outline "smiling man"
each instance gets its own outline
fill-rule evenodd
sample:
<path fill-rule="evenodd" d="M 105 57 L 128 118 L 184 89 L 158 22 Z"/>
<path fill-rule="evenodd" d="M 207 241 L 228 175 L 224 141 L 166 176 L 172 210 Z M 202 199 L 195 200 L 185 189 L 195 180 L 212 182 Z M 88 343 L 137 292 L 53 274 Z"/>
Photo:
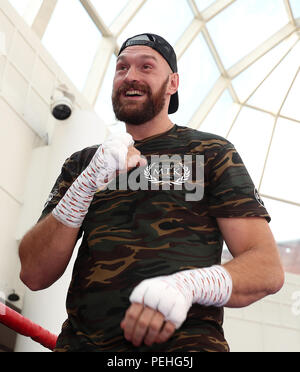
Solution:
<path fill-rule="evenodd" d="M 135 46 L 127 50 L 118 58 L 115 78 L 114 81 L 114 90 L 112 99 L 114 111 L 118 120 L 122 121 L 130 125 L 139 125 L 148 122 L 160 114 L 165 106 L 166 100 L 166 91 L 170 79 L 174 79 L 176 75 L 171 77 L 172 73 L 171 69 L 166 62 L 159 55 L 155 56 L 155 52 L 146 54 L 148 47 Z M 162 81 L 160 69 L 165 70 L 165 81 Z M 144 76 L 144 83 L 137 77 L 139 74 Z M 131 64 L 134 60 L 134 66 Z"/>
<path fill-rule="evenodd" d="M 149 137 L 149 128 L 152 134 L 158 134 L 174 126 L 168 116 L 178 110 L 178 93 L 179 77 L 177 71 L 177 65 L 176 56 L 171 46 L 156 35 L 156 41 L 155 48 L 148 48 L 149 41 L 147 37 L 144 41 L 139 35 L 137 39 L 132 38 L 123 45 L 119 53 L 117 60 L 116 71 L 114 79 L 112 99 L 113 107 L 117 119 L 126 123 L 127 129 L 130 134 L 130 128 L 134 131 L 143 131 L 144 127 Z M 135 140 L 139 136 L 135 133 Z M 142 125 L 139 129 L 135 127 Z M 147 125 L 150 121 L 151 125 Z M 141 133 L 141 137 L 145 136 Z"/>
<path fill-rule="evenodd" d="M 239 155 L 232 144 L 224 138 L 174 124 L 168 116 L 177 111 L 179 104 L 178 93 L 179 79 L 175 52 L 170 44 L 160 36 L 152 34 L 141 34 L 128 39 L 122 46 L 118 56 L 113 84 L 112 101 L 117 119 L 125 122 L 127 133 L 107 140 L 101 145 L 92 146 L 74 154 L 66 161 L 42 213 L 40 220 L 22 239 L 19 251 L 22 265 L 21 278 L 33 291 L 48 287 L 62 275 L 68 264 L 77 240 L 84 235 L 79 249 L 67 298 L 68 318 L 64 324 L 55 351 L 229 351 L 222 327 L 224 307 L 243 307 L 279 290 L 283 284 L 283 272 L 275 242 L 268 225 L 270 217 Z M 156 186 L 141 190 L 117 187 L 122 178 L 147 165 L 144 173 L 150 185 L 154 179 L 151 175 L 153 156 L 163 156 L 178 162 L 167 168 L 167 174 L 184 169 L 185 175 L 165 188 L 160 179 L 155 178 Z M 201 166 L 203 171 L 203 194 L 201 200 L 189 200 L 185 183 L 198 183 L 197 172 Z M 222 248 L 224 239 L 233 256 L 231 262 L 221 265 Z M 189 167 L 182 164 L 182 158 L 188 155 L 190 160 Z M 116 188 L 108 188 L 109 182 L 117 179 Z"/>

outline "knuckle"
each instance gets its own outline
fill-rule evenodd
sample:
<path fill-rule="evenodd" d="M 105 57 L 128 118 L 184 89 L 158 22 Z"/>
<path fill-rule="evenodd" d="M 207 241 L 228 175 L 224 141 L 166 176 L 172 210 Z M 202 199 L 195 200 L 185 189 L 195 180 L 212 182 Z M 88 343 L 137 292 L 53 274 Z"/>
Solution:
<path fill-rule="evenodd" d="M 173 324 L 169 323 L 166 323 L 165 328 L 165 332 L 169 334 L 169 333 L 173 333 L 174 332 L 174 328 L 175 328 Z"/>
<path fill-rule="evenodd" d="M 128 320 L 132 320 L 132 321 L 136 319 L 136 315 L 130 312 L 129 312 L 125 315 L 127 315 Z"/>
<path fill-rule="evenodd" d="M 136 319 L 137 317 L 135 313 L 136 312 L 134 312 L 129 309 L 126 313 L 126 317 L 130 320 L 132 320 L 132 321 Z"/>
<path fill-rule="evenodd" d="M 147 322 L 145 320 L 141 319 L 138 324 L 141 329 L 146 329 L 148 326 Z"/>
<path fill-rule="evenodd" d="M 161 326 L 159 324 L 155 323 L 151 323 L 149 327 L 150 331 L 154 333 L 158 333 L 160 330 Z"/>
<path fill-rule="evenodd" d="M 169 337 L 170 336 L 163 333 L 161 333 L 157 338 L 157 342 L 160 343 L 166 342 L 168 339 Z"/>

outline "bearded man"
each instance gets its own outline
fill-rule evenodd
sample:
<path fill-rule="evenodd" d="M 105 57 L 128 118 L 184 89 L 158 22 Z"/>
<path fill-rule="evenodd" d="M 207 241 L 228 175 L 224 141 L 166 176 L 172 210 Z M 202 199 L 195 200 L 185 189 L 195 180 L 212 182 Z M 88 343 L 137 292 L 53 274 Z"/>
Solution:
<path fill-rule="evenodd" d="M 179 108 L 178 92 L 179 80 L 176 55 L 171 45 L 159 35 L 145 33 L 125 40 L 119 52 L 113 84 L 112 101 L 117 119 L 125 123 L 127 132 L 108 139 L 102 144 L 90 147 L 71 155 L 65 163 L 52 191 L 52 197 L 43 210 L 40 220 L 22 239 L 19 250 L 22 267 L 20 277 L 31 290 L 40 290 L 48 287 L 64 273 L 78 239 L 82 237 L 67 298 L 68 318 L 64 324 L 55 351 L 228 351 L 229 347 L 222 328 L 224 307 L 243 307 L 279 290 L 283 284 L 283 271 L 274 239 L 268 225 L 270 217 L 239 155 L 232 144 L 224 138 L 174 124 L 169 116 Z M 108 187 L 113 180 L 129 177 L 136 169 L 145 169 L 140 178 L 146 175 L 148 189 L 125 188 Z M 171 173 L 167 188 L 165 179 L 149 174 L 154 167 L 153 156 L 163 156 L 178 162 L 168 169 Z M 203 193 L 201 199 L 190 199 L 188 185 L 201 182 L 196 176 L 200 166 L 203 171 Z M 224 239 L 234 258 L 223 265 L 221 260 Z M 182 177 L 174 176 L 180 167 L 185 171 Z M 182 159 L 189 155 L 190 164 L 185 166 Z"/>

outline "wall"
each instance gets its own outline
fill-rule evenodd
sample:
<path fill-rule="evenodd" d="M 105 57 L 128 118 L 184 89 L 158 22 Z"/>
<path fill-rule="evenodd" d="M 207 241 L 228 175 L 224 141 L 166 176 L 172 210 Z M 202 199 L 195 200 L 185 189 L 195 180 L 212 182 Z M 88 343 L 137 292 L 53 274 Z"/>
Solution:
<path fill-rule="evenodd" d="M 0 295 L 7 295 L 14 289 L 21 299 L 14 304 L 22 310 L 22 314 L 55 333 L 59 332 L 61 324 L 65 317 L 64 300 L 68 285 L 71 267 L 67 270 L 65 276 L 50 289 L 36 293 L 27 290 L 19 279 L 20 266 L 18 255 L 18 242 L 24 234 L 36 221 L 40 213 L 63 162 L 70 154 L 84 147 L 102 142 L 107 132 L 104 124 L 91 109 L 89 105 L 49 54 L 36 36 L 14 9 L 7 0 L 1 0 L 0 11 L 0 134 L 0 231 Z M 63 122 L 55 121 L 50 112 L 51 96 L 55 87 L 64 83 L 75 96 L 74 112 L 71 118 Z M 44 349 L 28 338 L 18 337 L 16 351 L 31 351 Z"/>
<path fill-rule="evenodd" d="M 232 352 L 300 352 L 300 276 L 295 274 L 286 273 L 285 283 L 282 289 L 274 295 L 269 296 L 247 307 L 239 309 L 225 309 L 224 331 Z"/>
<path fill-rule="evenodd" d="M 24 182 L 30 163 L 31 151 L 41 139 L 32 128 L 26 107 L 36 92 L 31 81 L 33 75 L 34 55 L 32 48 L 23 38 L 21 29 L 17 29 L 10 7 L 6 7 L 6 0 L 0 7 L 0 33 L 5 35 L 5 48 L 0 55 L 0 110 L 1 114 L 0 127 L 1 131 L 0 142 L 1 169 L 0 174 L 0 221 L 1 231 L 0 240 L 0 286 L 4 293 L 14 288 L 21 293 L 23 289 L 18 280 L 19 264 L 17 253 L 17 242 L 15 238 L 16 220 L 17 222 L 23 203 Z M 47 107 L 44 103 L 44 112 L 46 116 Z M 42 119 L 44 126 L 46 125 L 46 119 Z M 27 55 L 22 59 L 20 53 Z"/>

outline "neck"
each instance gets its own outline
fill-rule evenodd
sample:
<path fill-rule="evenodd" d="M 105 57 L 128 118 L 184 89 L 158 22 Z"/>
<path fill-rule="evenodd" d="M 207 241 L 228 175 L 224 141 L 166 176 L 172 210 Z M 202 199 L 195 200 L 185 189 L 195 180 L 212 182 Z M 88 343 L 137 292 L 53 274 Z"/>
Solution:
<path fill-rule="evenodd" d="M 164 115 L 162 118 L 159 114 L 158 116 L 154 118 L 150 121 L 140 125 L 134 125 L 126 123 L 126 129 L 128 133 L 132 136 L 134 140 L 142 140 L 149 137 L 163 133 L 171 129 L 174 125 L 167 115 Z"/>

